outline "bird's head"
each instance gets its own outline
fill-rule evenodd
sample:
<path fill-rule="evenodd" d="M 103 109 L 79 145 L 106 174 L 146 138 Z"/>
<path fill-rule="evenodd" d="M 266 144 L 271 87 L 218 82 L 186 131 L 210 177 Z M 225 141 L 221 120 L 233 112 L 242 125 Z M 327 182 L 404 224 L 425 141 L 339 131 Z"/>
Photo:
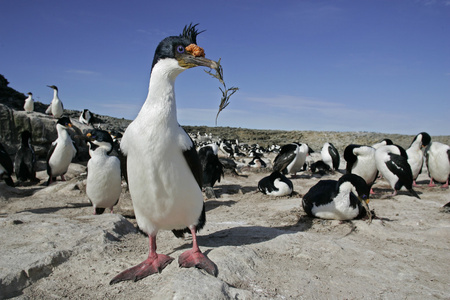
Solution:
<path fill-rule="evenodd" d="M 91 150 L 95 151 L 98 147 L 106 149 L 107 153 L 110 154 L 113 148 L 114 143 L 112 138 L 110 134 L 107 131 L 98 129 L 95 129 L 86 134 L 86 135 L 90 149 Z"/>
<path fill-rule="evenodd" d="M 195 27 L 199 24 L 191 25 L 185 27 L 179 36 L 171 36 L 164 39 L 160 42 L 155 51 L 154 61 L 153 59 L 152 69 L 160 62 L 168 59 L 177 60 L 178 66 L 183 69 L 187 69 L 199 66 L 202 66 L 217 70 L 220 66 L 218 63 L 209 59 L 205 58 L 205 53 L 203 49 L 197 45 L 196 40 L 197 35 L 201 33 Z"/>
<path fill-rule="evenodd" d="M 69 117 L 64 116 L 64 117 L 59 118 L 57 122 L 57 126 L 58 124 L 66 128 L 68 127 L 72 127 L 72 124 Z"/>
<path fill-rule="evenodd" d="M 58 91 L 58 88 L 54 85 L 46 85 L 49 87 L 57 91 Z"/>
<path fill-rule="evenodd" d="M 338 182 L 338 186 L 342 185 L 344 183 L 349 182 L 352 186 L 352 190 L 353 194 L 357 196 L 360 201 L 364 204 L 365 204 L 369 203 L 370 189 L 370 188 L 367 184 L 363 178 L 355 174 L 345 174 L 340 178 Z"/>
<path fill-rule="evenodd" d="M 421 132 L 420 134 L 422 135 L 422 147 L 425 147 L 429 145 L 431 141 L 431 138 L 429 134 L 425 132 Z"/>
<path fill-rule="evenodd" d="M 27 95 L 32 96 L 32 93 L 30 92 L 28 92 Z"/>

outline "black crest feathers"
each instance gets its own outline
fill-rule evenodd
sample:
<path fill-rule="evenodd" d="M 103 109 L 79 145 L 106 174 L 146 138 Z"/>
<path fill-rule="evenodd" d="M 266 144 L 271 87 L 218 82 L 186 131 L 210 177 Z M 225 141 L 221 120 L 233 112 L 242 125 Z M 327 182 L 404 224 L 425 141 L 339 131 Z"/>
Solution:
<path fill-rule="evenodd" d="M 185 26 L 181 35 L 179 36 L 188 39 L 191 43 L 196 44 L 198 44 L 197 43 L 196 39 L 199 34 L 205 31 L 205 30 L 199 32 L 196 27 L 198 25 L 199 25 L 198 23 L 194 25 L 190 24 Z"/>

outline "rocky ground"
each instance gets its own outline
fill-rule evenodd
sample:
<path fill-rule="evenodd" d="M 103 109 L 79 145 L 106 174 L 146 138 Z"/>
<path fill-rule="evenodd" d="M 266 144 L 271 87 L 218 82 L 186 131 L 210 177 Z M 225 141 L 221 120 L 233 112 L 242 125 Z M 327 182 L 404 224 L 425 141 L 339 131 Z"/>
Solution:
<path fill-rule="evenodd" d="M 426 170 L 419 176 L 417 192 L 422 199 L 412 198 L 406 190 L 393 197 L 388 197 L 392 191 L 384 180 L 377 180 L 369 205 L 378 218 L 369 223 L 362 220 L 347 222 L 319 220 L 307 217 L 301 206 L 301 197 L 321 179 L 306 172 L 292 179 L 296 193 L 291 197 L 276 198 L 264 195 L 257 191 L 257 182 L 268 174 L 268 170 L 255 171 L 244 167 L 239 176 L 227 175 L 215 188 L 217 198 L 206 200 L 207 224 L 199 235 L 200 248 L 218 265 L 219 274 L 216 278 L 200 270 L 179 268 L 176 260 L 181 253 L 191 247 L 191 238 L 176 239 L 171 232 L 160 232 L 157 239 L 159 252 L 172 256 L 176 259 L 161 272 L 137 282 L 123 282 L 109 286 L 109 281 L 121 271 L 139 263 L 147 257 L 148 238 L 135 230 L 135 221 L 130 197 L 124 186 L 120 201 L 113 214 L 94 215 L 84 192 L 85 165 L 72 163 L 65 183 L 60 181 L 49 187 L 40 184 L 11 188 L 0 182 L 0 299 L 12 297 L 19 299 L 50 299 L 66 297 L 72 299 L 450 299 L 450 276 L 448 272 L 450 257 L 450 214 L 443 211 L 442 206 L 450 200 L 450 191 L 439 187 L 429 188 Z M 42 163 L 38 176 L 42 183 L 47 179 Z M 336 180 L 342 174 L 336 173 L 323 178 Z"/>

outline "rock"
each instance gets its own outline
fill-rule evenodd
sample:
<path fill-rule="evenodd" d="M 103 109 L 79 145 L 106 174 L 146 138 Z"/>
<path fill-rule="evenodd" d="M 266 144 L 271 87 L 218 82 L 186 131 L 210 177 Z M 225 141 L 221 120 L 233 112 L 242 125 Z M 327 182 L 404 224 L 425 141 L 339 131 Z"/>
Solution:
<path fill-rule="evenodd" d="M 70 219 L 59 214 L 42 214 L 25 212 L 7 216 L 0 220 L 0 239 L 2 243 L 0 250 L 0 257 L 2 257 L 2 263 L 0 267 L 0 299 L 11 297 L 19 294 L 21 290 L 40 279 L 49 275 L 55 267 L 68 260 L 72 255 L 76 255 L 82 252 L 99 251 L 107 244 L 118 239 L 124 235 L 136 231 L 132 224 L 120 215 L 110 214 L 91 216 L 83 216 Z M 10 252 L 6 249 L 16 249 Z"/>

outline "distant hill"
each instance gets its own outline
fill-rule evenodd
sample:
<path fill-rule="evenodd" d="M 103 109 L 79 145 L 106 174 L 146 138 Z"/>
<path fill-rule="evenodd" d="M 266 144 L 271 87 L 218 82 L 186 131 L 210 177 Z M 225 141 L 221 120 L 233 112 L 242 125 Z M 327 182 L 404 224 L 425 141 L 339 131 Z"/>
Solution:
<path fill-rule="evenodd" d="M 389 138 L 402 147 L 408 148 L 415 135 L 390 134 L 369 132 L 343 132 L 321 131 L 308 131 L 294 130 L 290 131 L 276 130 L 267 130 L 249 129 L 237 127 L 219 127 L 193 126 L 181 124 L 186 131 L 190 133 L 211 134 L 215 137 L 230 140 L 237 140 L 241 143 L 252 144 L 258 144 L 263 147 L 267 147 L 273 144 L 283 145 L 287 143 L 296 142 L 306 143 L 316 151 L 321 149 L 322 145 L 326 142 L 330 142 L 334 144 L 341 153 L 348 144 L 354 144 L 371 145 L 385 138 Z M 9 83 L 5 77 L 0 74 L 0 102 L 15 110 L 22 111 L 24 100 L 26 97 L 24 93 L 19 92 L 8 86 Z M 121 118 L 116 118 L 102 115 L 97 112 L 93 112 L 98 119 L 98 123 L 105 129 L 117 131 L 124 131 L 131 121 Z M 432 136 L 432 140 L 450 144 L 450 136 Z M 35 101 L 35 111 L 44 113 L 48 105 Z M 82 111 L 65 109 L 65 113 L 73 118 L 78 118 Z"/>

